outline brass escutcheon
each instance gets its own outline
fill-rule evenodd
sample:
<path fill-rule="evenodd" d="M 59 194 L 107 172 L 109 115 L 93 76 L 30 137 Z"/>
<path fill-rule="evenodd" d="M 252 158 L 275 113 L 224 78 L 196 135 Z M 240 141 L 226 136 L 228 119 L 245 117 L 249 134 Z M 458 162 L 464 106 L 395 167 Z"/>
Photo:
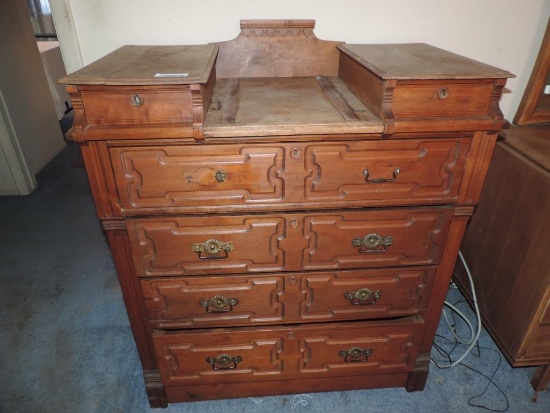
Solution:
<path fill-rule="evenodd" d="M 144 99 L 138 94 L 136 94 L 132 96 L 131 101 L 133 106 L 138 107 L 142 106 L 144 102 Z"/>

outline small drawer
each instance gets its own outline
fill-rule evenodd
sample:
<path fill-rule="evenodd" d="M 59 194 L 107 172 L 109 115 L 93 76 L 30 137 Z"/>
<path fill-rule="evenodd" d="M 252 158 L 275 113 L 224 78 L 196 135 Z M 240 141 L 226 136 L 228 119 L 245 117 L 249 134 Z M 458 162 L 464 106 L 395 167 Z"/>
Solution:
<path fill-rule="evenodd" d="M 366 201 L 371 205 L 398 205 L 446 203 L 457 202 L 471 141 L 468 136 L 458 138 L 426 139 L 410 139 L 379 141 L 369 141 L 317 144 L 308 145 L 305 154 L 305 167 L 308 172 L 304 192 L 306 200 L 310 202 L 332 202 L 349 203 L 355 201 Z"/>
<path fill-rule="evenodd" d="M 332 377 L 356 375 L 409 372 L 413 370 L 424 323 L 418 317 L 385 322 L 365 322 L 332 324 L 318 324 L 295 327 L 249 328 L 221 329 L 184 332 L 170 332 L 160 331 L 153 334 L 153 341 L 163 384 L 168 386 L 194 384 L 216 384 L 298 378 Z"/>
<path fill-rule="evenodd" d="M 437 264 L 442 254 L 454 208 L 446 207 L 410 208 L 388 210 L 367 210 L 355 212 L 266 214 L 262 215 L 175 217 L 132 219 L 126 221 L 137 275 L 143 277 L 162 276 L 269 272 L 422 265 Z"/>
<path fill-rule="evenodd" d="M 150 325 L 154 328 L 189 328 L 310 322 L 317 321 L 335 321 L 374 318 L 384 318 L 419 314 L 426 309 L 435 271 L 434 267 L 323 272 L 280 274 L 256 276 L 217 276 L 153 279 L 142 279 L 141 284 Z"/>
<path fill-rule="evenodd" d="M 112 87 L 107 91 L 83 90 L 81 95 L 88 124 L 137 124 L 160 123 L 193 123 L 193 116 L 191 94 L 189 86 L 180 86 L 169 89 L 157 88 L 142 88 L 118 86 Z"/>
<path fill-rule="evenodd" d="M 396 118 L 417 117 L 436 117 L 443 116 L 447 117 L 460 116 L 479 116 L 487 114 L 494 88 L 494 83 L 439 81 L 398 83 L 393 91 L 392 108 L 393 114 Z"/>

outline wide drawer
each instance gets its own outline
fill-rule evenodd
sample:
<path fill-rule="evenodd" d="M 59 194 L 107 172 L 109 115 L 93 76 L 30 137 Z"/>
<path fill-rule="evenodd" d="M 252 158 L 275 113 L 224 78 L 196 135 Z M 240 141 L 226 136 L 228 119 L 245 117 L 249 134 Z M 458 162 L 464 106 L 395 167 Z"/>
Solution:
<path fill-rule="evenodd" d="M 189 328 L 310 322 L 315 321 L 333 321 L 404 316 L 418 314 L 425 310 L 428 302 L 435 271 L 434 267 L 407 268 L 325 272 L 297 273 L 252 276 L 248 275 L 142 279 L 141 284 L 150 325 L 154 328 Z"/>
<path fill-rule="evenodd" d="M 193 117 L 191 93 L 189 86 L 175 86 L 170 88 L 113 86 L 106 90 L 82 90 L 81 95 L 86 115 L 87 123 L 92 124 L 132 124 L 165 123 L 177 122 L 193 124 Z"/>
<path fill-rule="evenodd" d="M 127 227 L 137 276 L 161 276 L 314 270 L 422 265 L 437 264 L 443 252 L 453 210 L 449 207 L 433 207 L 320 213 L 289 213 L 256 215 L 175 217 L 164 217 L 141 219 L 127 219 Z"/>
<path fill-rule="evenodd" d="M 191 384 L 217 384 L 293 378 L 330 377 L 357 375 L 408 372 L 412 371 L 418 351 L 418 344 L 422 336 L 423 323 L 420 318 L 413 318 L 384 322 L 366 322 L 263 328 L 249 328 L 219 329 L 173 333 L 162 331 L 154 333 L 153 340 L 162 381 L 167 386 Z"/>
<path fill-rule="evenodd" d="M 304 209 L 334 207 L 402 205 L 449 204 L 457 202 L 471 141 L 470 137 L 453 138 L 353 141 L 348 142 L 223 145 L 177 145 L 130 147 L 110 147 L 110 153 L 121 206 L 126 215 L 153 213 L 230 211 L 236 209 L 261 211 L 283 207 Z"/>

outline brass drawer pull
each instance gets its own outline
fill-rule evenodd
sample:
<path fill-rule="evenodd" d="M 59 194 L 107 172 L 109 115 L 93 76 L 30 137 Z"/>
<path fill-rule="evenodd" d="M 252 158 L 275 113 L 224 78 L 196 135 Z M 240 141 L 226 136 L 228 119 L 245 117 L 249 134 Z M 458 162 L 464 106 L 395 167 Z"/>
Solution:
<path fill-rule="evenodd" d="M 239 300 L 235 298 L 228 298 L 221 296 L 216 296 L 210 299 L 203 299 L 199 301 L 200 306 L 205 308 L 207 313 L 224 313 L 229 312 L 233 310 L 233 306 L 236 306 L 239 302 Z"/>
<path fill-rule="evenodd" d="M 373 351 L 372 349 L 363 349 L 359 347 L 353 347 L 348 350 L 342 350 L 338 352 L 338 355 L 343 358 L 346 363 L 351 362 L 367 362 L 369 357 L 372 355 Z"/>
<path fill-rule="evenodd" d="M 215 178 L 218 183 L 221 183 L 225 181 L 227 176 L 227 174 L 226 172 L 222 170 L 218 170 L 215 174 Z"/>
<path fill-rule="evenodd" d="M 344 295 L 345 298 L 350 301 L 352 305 L 367 305 L 376 303 L 377 299 L 381 297 L 382 293 L 380 290 L 373 291 L 367 288 L 362 288 L 356 291 L 346 292 Z"/>
<path fill-rule="evenodd" d="M 362 237 L 357 237 L 353 238 L 352 243 L 353 247 L 358 247 L 360 253 L 382 253 L 386 252 L 386 247 L 393 245 L 393 236 L 382 236 L 376 233 L 372 233 Z"/>
<path fill-rule="evenodd" d="M 222 354 L 215 357 L 208 357 L 206 361 L 209 363 L 213 370 L 217 370 L 236 369 L 238 363 L 242 362 L 242 356 L 237 356 L 233 357 L 227 354 Z"/>
<path fill-rule="evenodd" d="M 396 181 L 397 176 L 400 172 L 400 168 L 397 168 L 393 171 L 392 178 L 386 178 L 372 179 L 368 180 L 369 174 L 369 173 L 368 169 L 364 169 L 362 172 L 365 177 L 365 181 L 368 183 L 376 183 L 374 184 L 383 183 L 387 183 Z"/>
<path fill-rule="evenodd" d="M 142 106 L 144 102 L 144 99 L 138 94 L 136 94 L 132 96 L 131 101 L 133 106 L 138 107 Z"/>
<path fill-rule="evenodd" d="M 207 259 L 211 260 L 216 259 L 224 259 L 228 258 L 228 252 L 233 251 L 234 249 L 232 242 L 224 242 L 214 239 L 209 239 L 202 243 L 193 243 L 191 246 L 191 250 L 198 253 L 199 259 Z M 224 255 L 217 255 L 223 251 Z"/>

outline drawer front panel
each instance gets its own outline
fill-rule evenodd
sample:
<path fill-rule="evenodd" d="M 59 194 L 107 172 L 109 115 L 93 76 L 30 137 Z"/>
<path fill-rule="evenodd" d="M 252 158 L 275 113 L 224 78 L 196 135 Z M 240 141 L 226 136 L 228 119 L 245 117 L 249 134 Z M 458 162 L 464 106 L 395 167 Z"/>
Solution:
<path fill-rule="evenodd" d="M 137 276 L 162 276 L 287 271 L 422 265 L 437 264 L 442 254 L 453 211 L 450 207 L 426 208 L 333 213 L 298 214 L 267 214 L 263 216 L 219 216 L 141 219 L 128 219 L 127 224 Z"/>
<path fill-rule="evenodd" d="M 338 214 L 327 214 L 309 215 L 304 218 L 304 236 L 308 241 L 308 246 L 303 252 L 303 269 L 325 269 L 425 265 L 437 264 L 442 256 L 452 215 L 452 208 L 426 208 L 424 209 L 400 209 L 385 211 L 354 212 Z"/>
<path fill-rule="evenodd" d="M 126 209 L 139 208 L 195 207 L 199 206 L 252 204 L 260 202 L 280 203 L 283 198 L 284 189 L 283 180 L 277 175 L 283 171 L 284 155 L 284 148 L 275 146 L 252 146 L 228 145 L 220 146 L 204 145 L 200 146 L 126 147 L 111 148 L 111 156 L 122 207 Z"/>
<path fill-rule="evenodd" d="M 371 141 L 347 143 L 338 143 L 308 146 L 305 157 L 306 169 L 310 175 L 306 178 L 305 195 L 306 200 L 323 202 L 332 201 L 349 202 L 355 200 L 380 202 L 386 205 L 396 204 L 456 202 L 470 146 L 470 138 L 387 141 Z"/>
<path fill-rule="evenodd" d="M 134 220 L 127 220 L 129 234 L 137 276 L 185 275 L 248 272 L 282 271 L 285 266 L 285 254 L 279 243 L 285 239 L 285 219 L 281 216 L 211 216 L 207 217 L 194 217 Z"/>
<path fill-rule="evenodd" d="M 398 84 L 393 91 L 392 109 L 395 117 L 449 116 L 478 116 L 487 114 L 494 87 L 493 83 L 459 83 L 439 81 L 422 84 Z"/>
<path fill-rule="evenodd" d="M 150 325 L 154 328 L 189 328 L 307 322 L 316 321 L 333 321 L 391 317 L 419 314 L 426 309 L 435 271 L 434 267 L 427 268 L 389 269 L 281 274 L 258 276 L 191 277 L 168 279 L 145 279 L 141 282 Z"/>
<path fill-rule="evenodd" d="M 134 147 L 114 146 L 109 149 L 121 206 L 125 214 L 189 212 L 251 210 L 263 212 L 267 209 L 284 208 L 292 209 L 339 207 L 441 204 L 457 202 L 472 137 L 357 141 L 328 143 L 297 143 L 274 145 L 255 144 L 247 145 L 171 145 Z"/>
<path fill-rule="evenodd" d="M 176 122 L 193 123 L 193 118 L 191 93 L 188 87 L 184 88 L 159 90 L 158 88 L 151 90 L 135 88 L 120 87 L 119 91 L 89 91 L 85 90 L 81 91 L 82 100 L 85 110 L 87 122 L 95 124 L 129 124 L 166 123 Z"/>
<path fill-rule="evenodd" d="M 389 322 L 374 322 L 342 323 L 337 326 L 320 324 L 303 326 L 297 328 L 285 327 L 215 330 L 185 333 L 155 333 L 153 339 L 162 380 L 164 385 L 173 385 L 244 382 L 291 378 L 328 377 L 355 375 L 408 372 L 413 369 L 423 325 L 419 319 L 404 320 Z"/>

